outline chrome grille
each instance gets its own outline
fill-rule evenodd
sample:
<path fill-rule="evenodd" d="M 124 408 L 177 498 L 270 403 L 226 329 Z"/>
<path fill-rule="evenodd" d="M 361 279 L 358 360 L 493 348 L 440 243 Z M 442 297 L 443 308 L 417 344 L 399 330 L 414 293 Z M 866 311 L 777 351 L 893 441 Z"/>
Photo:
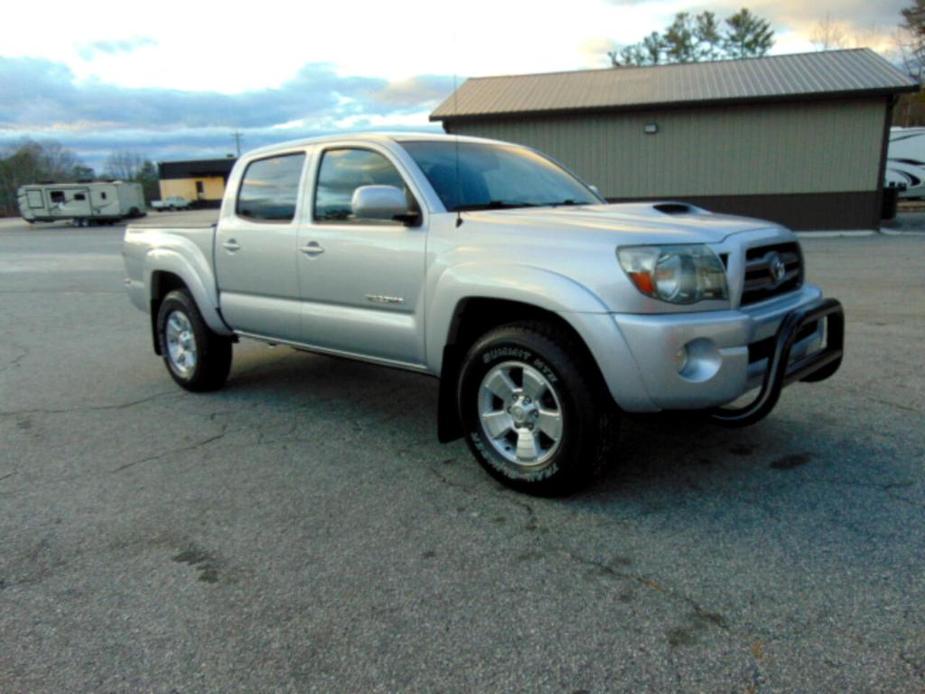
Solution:
<path fill-rule="evenodd" d="M 799 244 L 791 242 L 748 249 L 746 253 L 745 274 L 741 305 L 754 304 L 799 289 L 803 283 L 803 262 Z"/>

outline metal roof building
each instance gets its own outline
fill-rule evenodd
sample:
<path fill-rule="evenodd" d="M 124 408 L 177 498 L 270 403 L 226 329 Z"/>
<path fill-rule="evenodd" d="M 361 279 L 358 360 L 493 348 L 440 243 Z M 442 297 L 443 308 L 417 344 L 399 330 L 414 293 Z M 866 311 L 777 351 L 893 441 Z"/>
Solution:
<path fill-rule="evenodd" d="M 918 84 L 868 48 L 742 60 L 469 79 L 434 111 L 430 120 L 442 121 L 446 132 L 495 138 L 530 145 L 557 158 L 613 200 L 680 199 L 718 211 L 768 218 L 799 229 L 837 229 L 870 228 L 878 226 L 891 113 L 896 94 L 918 90 Z"/>

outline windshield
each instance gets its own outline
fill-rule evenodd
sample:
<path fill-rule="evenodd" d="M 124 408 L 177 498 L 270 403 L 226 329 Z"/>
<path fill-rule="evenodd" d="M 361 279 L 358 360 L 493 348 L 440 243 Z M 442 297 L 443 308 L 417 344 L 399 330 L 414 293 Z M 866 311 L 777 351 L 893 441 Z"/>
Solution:
<path fill-rule="evenodd" d="M 406 141 L 401 143 L 423 172 L 448 211 L 457 211 L 538 206 L 598 204 L 602 201 L 575 177 L 548 159 L 531 150 L 513 145 L 445 140 L 441 141 Z"/>

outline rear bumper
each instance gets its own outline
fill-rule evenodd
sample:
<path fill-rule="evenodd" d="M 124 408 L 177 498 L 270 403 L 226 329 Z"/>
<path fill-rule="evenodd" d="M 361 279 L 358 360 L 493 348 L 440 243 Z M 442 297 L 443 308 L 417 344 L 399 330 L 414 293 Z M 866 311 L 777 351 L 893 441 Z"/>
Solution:
<path fill-rule="evenodd" d="M 765 385 L 778 360 L 781 384 L 768 386 L 775 402 L 781 388 L 795 380 L 808 380 L 813 374 L 794 371 L 815 364 L 822 354 L 838 353 L 839 363 L 843 338 L 843 316 L 840 305 L 832 300 L 824 301 L 818 287 L 807 285 L 798 292 L 745 309 L 687 314 L 647 315 L 614 314 L 612 318 L 634 361 L 640 380 L 653 407 L 637 409 L 675 410 L 708 409 L 732 402 L 753 388 Z M 599 360 L 602 371 L 618 368 L 606 359 Z M 837 357 L 826 356 L 832 364 Z"/>

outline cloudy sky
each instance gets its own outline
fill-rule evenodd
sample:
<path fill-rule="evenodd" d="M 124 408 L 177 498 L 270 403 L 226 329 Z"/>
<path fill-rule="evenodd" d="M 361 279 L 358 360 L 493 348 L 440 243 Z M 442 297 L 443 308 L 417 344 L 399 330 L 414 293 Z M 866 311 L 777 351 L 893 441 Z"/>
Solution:
<path fill-rule="evenodd" d="M 87 163 L 99 167 L 110 150 L 129 149 L 156 160 L 219 156 L 235 151 L 231 133 L 240 130 L 244 150 L 271 142 L 340 130 L 383 128 L 421 129 L 434 127 L 426 119 L 431 109 L 453 90 L 454 77 L 566 70 L 607 66 L 606 51 L 616 45 L 634 43 L 651 31 L 662 29 L 678 11 L 712 10 L 722 18 L 744 5 L 772 21 L 777 33 L 776 54 L 812 50 L 811 36 L 819 21 L 828 16 L 852 45 L 868 45 L 887 53 L 902 8 L 912 0 L 726 0 L 702 3 L 679 0 L 574 0 L 553 3 L 498 0 L 366 2 L 362 0 L 294 3 L 271 0 L 244 4 L 164 0 L 151 4 L 70 1 L 44 3 L 40 12 L 29 2 L 6 3 L 0 36 L 0 149 L 26 137 L 57 140 L 76 150 Z"/>

